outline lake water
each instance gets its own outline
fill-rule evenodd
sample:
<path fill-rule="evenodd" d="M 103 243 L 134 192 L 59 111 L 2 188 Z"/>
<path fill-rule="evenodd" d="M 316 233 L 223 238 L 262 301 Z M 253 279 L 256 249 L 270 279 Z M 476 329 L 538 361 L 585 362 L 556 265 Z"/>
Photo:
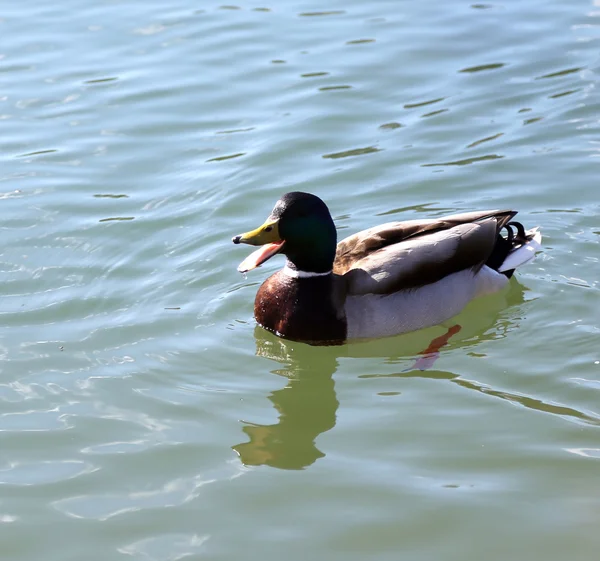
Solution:
<path fill-rule="evenodd" d="M 283 1 L 277 3 L 103 0 L 5 2 L 0 13 L 0 192 L 2 245 L 0 251 L 0 544 L 3 559 L 14 561 L 201 560 L 517 560 L 595 560 L 600 547 L 600 405 L 599 239 L 600 115 L 599 77 L 600 1 L 531 0 L 526 2 Z M 416 354 L 445 331 L 442 327 L 368 343 L 322 348 L 280 340 L 255 325 L 251 310 L 259 284 L 283 263 L 279 257 L 243 278 L 235 269 L 250 248 L 231 245 L 231 236 L 261 224 L 282 192 L 310 190 L 327 201 L 342 236 L 382 222 L 484 208 L 514 208 L 527 226 L 541 225 L 545 248 L 534 263 L 520 270 L 505 292 L 473 302 L 455 321 L 463 327 L 429 371 L 411 369 Z"/>

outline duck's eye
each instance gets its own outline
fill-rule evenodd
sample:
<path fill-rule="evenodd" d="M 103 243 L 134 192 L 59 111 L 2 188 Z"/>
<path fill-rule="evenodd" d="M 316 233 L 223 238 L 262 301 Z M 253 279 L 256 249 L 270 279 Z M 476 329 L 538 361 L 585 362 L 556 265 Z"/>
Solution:
<path fill-rule="evenodd" d="M 266 227 L 264 231 L 267 232 L 271 232 L 273 228 L 271 227 L 273 226 L 270 226 Z"/>

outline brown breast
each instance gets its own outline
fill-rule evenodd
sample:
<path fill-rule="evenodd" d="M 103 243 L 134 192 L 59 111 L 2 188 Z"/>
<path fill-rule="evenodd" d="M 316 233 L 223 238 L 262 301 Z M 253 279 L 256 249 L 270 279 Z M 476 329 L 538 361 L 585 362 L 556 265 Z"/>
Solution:
<path fill-rule="evenodd" d="M 344 282 L 336 275 L 299 279 L 291 278 L 279 271 L 267 279 L 260 288 L 255 299 L 254 315 L 258 323 L 265 328 L 289 339 L 316 344 L 339 344 L 345 341 L 347 332 L 346 320 L 343 308 L 343 291 L 338 284 Z"/>

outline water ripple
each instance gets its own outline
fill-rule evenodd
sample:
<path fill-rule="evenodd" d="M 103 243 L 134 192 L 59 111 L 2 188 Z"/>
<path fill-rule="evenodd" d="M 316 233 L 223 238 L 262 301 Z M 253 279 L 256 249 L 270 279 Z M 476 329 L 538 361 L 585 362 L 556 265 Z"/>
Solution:
<path fill-rule="evenodd" d="M 330 11 L 325 11 L 305 12 L 299 13 L 298 16 L 303 17 L 320 17 L 325 16 L 342 15 L 346 13 L 344 10 L 332 10 Z"/>
<path fill-rule="evenodd" d="M 69 429 L 73 426 L 57 407 L 49 410 L 28 410 L 15 413 L 5 413 L 0 415 L 0 432 L 48 432 L 58 430 L 65 430 Z"/>
<path fill-rule="evenodd" d="M 327 159 L 337 159 L 362 155 L 369 154 L 382 151 L 381 149 L 374 146 L 369 146 L 369 147 L 353 149 L 335 153 L 327 154 L 323 155 L 322 158 Z"/>
<path fill-rule="evenodd" d="M 473 142 L 471 144 L 467 145 L 467 148 L 472 148 L 484 143 L 487 142 L 494 140 L 503 136 L 505 134 L 503 133 L 497 133 L 497 134 L 489 136 Z"/>
<path fill-rule="evenodd" d="M 43 485 L 76 478 L 82 475 L 91 473 L 100 469 L 92 464 L 77 460 L 61 460 L 59 461 L 44 461 L 37 463 L 27 463 L 13 462 L 6 468 L 0 468 L 0 485 L 28 486 L 35 485 Z"/>
<path fill-rule="evenodd" d="M 494 154 L 469 158 L 459 160 L 440 163 L 434 163 L 422 164 L 422 167 L 432 167 L 455 166 L 460 166 L 469 165 L 480 162 L 501 159 L 505 156 Z"/>
<path fill-rule="evenodd" d="M 464 73 L 475 73 L 485 71 L 494 70 L 505 67 L 507 65 L 504 63 L 491 63 L 469 67 L 459 70 L 459 72 Z"/>
<path fill-rule="evenodd" d="M 545 74 L 541 76 L 536 77 L 537 80 L 548 79 L 566 76 L 570 74 L 577 73 L 583 71 L 586 67 L 575 67 L 566 69 Z"/>
<path fill-rule="evenodd" d="M 108 495 L 83 495 L 55 501 L 53 507 L 70 517 L 105 521 L 115 516 L 146 509 L 170 507 L 181 505 L 191 501 L 200 494 L 202 487 L 217 480 L 205 480 L 200 476 L 188 479 L 175 479 L 157 488 L 153 489 L 122 494 Z"/>
<path fill-rule="evenodd" d="M 210 535 L 186 534 L 167 534 L 160 536 L 146 538 L 118 548 L 118 551 L 124 554 L 138 558 L 162 560 L 165 561 L 178 561 L 190 556 L 201 555 L 203 551 L 205 542 L 210 539 Z"/>
<path fill-rule="evenodd" d="M 438 103 L 445 100 L 447 98 L 441 97 L 433 99 L 419 102 L 405 104 L 404 107 L 406 109 L 410 109 L 414 108 L 421 107 L 433 104 Z"/>

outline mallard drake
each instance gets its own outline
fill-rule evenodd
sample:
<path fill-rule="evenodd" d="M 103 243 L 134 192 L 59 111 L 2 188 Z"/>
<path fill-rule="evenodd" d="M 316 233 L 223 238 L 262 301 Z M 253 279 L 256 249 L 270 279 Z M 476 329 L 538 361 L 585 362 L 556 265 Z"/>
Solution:
<path fill-rule="evenodd" d="M 269 277 L 261 286 L 256 296 L 254 310 L 255 318 L 260 325 L 282 337 L 314 344 L 338 344 L 349 340 L 390 336 L 439 324 L 458 314 L 472 298 L 497 291 L 507 285 L 515 269 L 533 259 L 542 242 L 538 227 L 527 231 L 519 222 L 510 222 L 517 212 L 512 210 L 491 210 L 462 213 L 439 218 L 386 223 L 354 234 L 337 243 L 336 229 L 328 207 L 318 196 L 301 192 L 289 192 L 280 199 L 263 225 L 256 229 L 234 237 L 232 243 L 262 246 L 241 263 L 237 270 L 244 273 L 257 267 L 278 253 L 284 254 L 287 260 L 284 268 Z"/>

